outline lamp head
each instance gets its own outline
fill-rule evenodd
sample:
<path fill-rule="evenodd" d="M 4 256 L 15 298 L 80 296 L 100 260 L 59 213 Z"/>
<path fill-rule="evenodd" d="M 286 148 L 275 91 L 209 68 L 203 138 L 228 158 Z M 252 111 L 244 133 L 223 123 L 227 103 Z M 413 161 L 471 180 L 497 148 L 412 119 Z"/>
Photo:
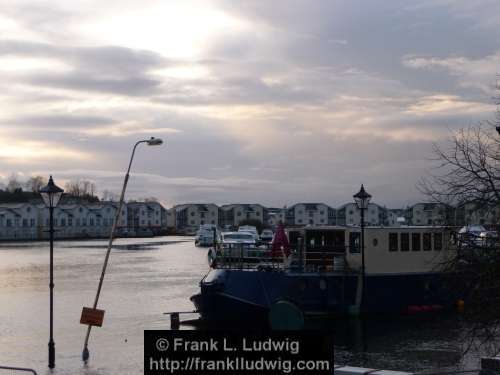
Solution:
<path fill-rule="evenodd" d="M 39 192 L 41 195 L 45 205 L 49 208 L 54 208 L 57 206 L 64 191 L 64 190 L 57 186 L 54 182 L 52 176 L 50 176 L 49 180 L 46 186 L 39 189 Z"/>
<path fill-rule="evenodd" d="M 153 137 L 150 138 L 150 139 L 146 141 L 149 146 L 158 146 L 162 144 L 163 143 L 162 139 Z"/>
<path fill-rule="evenodd" d="M 367 209 L 371 198 L 372 196 L 365 191 L 363 184 L 362 184 L 359 192 L 353 196 L 354 199 L 359 209 Z"/>

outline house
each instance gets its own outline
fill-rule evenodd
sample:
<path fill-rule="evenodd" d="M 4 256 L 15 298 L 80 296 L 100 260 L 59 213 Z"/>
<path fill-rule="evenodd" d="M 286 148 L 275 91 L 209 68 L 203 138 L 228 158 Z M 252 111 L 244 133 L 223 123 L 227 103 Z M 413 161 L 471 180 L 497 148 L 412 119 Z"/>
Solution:
<path fill-rule="evenodd" d="M 285 220 L 287 225 L 295 225 L 299 226 L 304 225 L 333 225 L 336 221 L 336 214 L 335 209 L 332 208 L 323 203 L 297 203 L 286 209 L 286 216 Z"/>
<path fill-rule="evenodd" d="M 337 209 L 337 225 L 360 225 L 361 221 L 361 213 L 356 203 L 352 202 L 343 205 Z M 375 226 L 382 225 L 386 225 L 387 219 L 387 210 L 383 207 L 375 203 L 369 203 L 368 207 L 364 213 L 365 217 L 364 218 L 366 225 L 371 225 Z"/>
<path fill-rule="evenodd" d="M 219 220 L 219 208 L 214 204 L 191 203 L 189 204 L 183 204 L 174 206 L 173 209 L 175 218 L 174 220 L 176 229 L 182 231 L 192 232 L 197 230 L 201 224 L 218 224 Z"/>
<path fill-rule="evenodd" d="M 237 228 L 242 221 L 251 219 L 260 221 L 261 223 L 265 223 L 267 218 L 267 209 L 263 206 L 259 204 L 228 204 L 220 207 L 219 212 L 219 226 L 225 228 L 223 227 L 228 227 Z"/>

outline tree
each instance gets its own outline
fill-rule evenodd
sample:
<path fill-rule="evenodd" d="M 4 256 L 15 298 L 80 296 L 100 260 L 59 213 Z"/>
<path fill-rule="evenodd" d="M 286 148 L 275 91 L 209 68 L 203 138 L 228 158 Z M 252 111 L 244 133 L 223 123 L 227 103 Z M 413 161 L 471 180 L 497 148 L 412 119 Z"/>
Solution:
<path fill-rule="evenodd" d="M 463 129 L 453 134 L 447 146 L 434 145 L 434 160 L 437 164 L 432 174 L 426 178 L 422 179 L 419 185 L 420 190 L 434 201 L 444 204 L 456 214 L 461 211 L 474 212 L 480 211 L 490 214 L 498 228 L 498 212 L 500 212 L 500 136 L 496 129 L 500 120 L 500 111 L 496 120 L 488 124 L 481 124 Z M 457 234 L 455 244 L 456 252 L 449 260 L 442 264 L 442 270 L 448 275 L 447 286 L 452 293 L 465 300 L 465 317 L 469 324 L 463 340 L 467 343 L 465 350 L 480 346 L 488 349 L 493 354 L 498 354 L 497 338 L 500 331 L 500 242 L 483 241 L 474 236 Z M 452 220 L 453 215 L 448 215 L 445 225 L 457 225 L 456 220 Z"/>
<path fill-rule="evenodd" d="M 116 193 L 112 192 L 108 190 L 103 190 L 102 196 L 102 200 L 105 201 L 118 201 L 119 199 L 119 195 Z"/>
<path fill-rule="evenodd" d="M 444 148 L 434 144 L 435 160 L 437 164 L 434 174 L 422 180 L 419 186 L 421 191 L 438 202 L 458 207 L 472 205 L 477 209 L 494 209 L 500 202 L 500 138 L 493 126 L 478 125 L 463 129 L 452 135 L 449 147 Z"/>
<path fill-rule="evenodd" d="M 47 184 L 47 179 L 41 176 L 37 175 L 35 176 L 31 176 L 25 183 L 25 187 L 28 191 L 36 193 L 38 193 L 39 189 Z"/>
<path fill-rule="evenodd" d="M 9 178 L 6 189 L 7 189 L 7 191 L 11 193 L 18 192 L 22 191 L 22 187 L 21 182 L 20 182 L 15 174 L 12 174 Z"/>
<path fill-rule="evenodd" d="M 69 181 L 65 185 L 65 192 L 76 197 L 94 197 L 95 188 L 95 184 L 89 180 L 78 179 Z"/>

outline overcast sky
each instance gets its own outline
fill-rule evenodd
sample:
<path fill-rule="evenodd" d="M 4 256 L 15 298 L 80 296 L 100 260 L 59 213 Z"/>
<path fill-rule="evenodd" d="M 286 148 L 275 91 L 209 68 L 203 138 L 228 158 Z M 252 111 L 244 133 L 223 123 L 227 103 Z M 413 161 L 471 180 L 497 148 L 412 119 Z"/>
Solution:
<path fill-rule="evenodd" d="M 378 204 L 396 207 L 422 200 L 416 188 L 417 180 L 431 168 L 432 142 L 444 142 L 453 130 L 493 118 L 496 75 L 500 70 L 500 2 L 496 0 L 388 0 L 380 1 L 336 0 L 210 1 L 172 0 L 42 1 L 3 0 L 0 4 L 0 182 L 16 172 L 21 179 L 34 174 L 53 174 L 57 184 L 78 177 L 94 180 L 99 190 L 119 191 L 133 143 L 151 136 L 164 138 L 165 144 L 160 147 L 141 146 L 137 151 L 127 198 L 156 197 L 166 205 L 189 202 L 256 202 L 275 207 L 296 202 L 324 202 L 335 207 L 350 201 L 362 182 Z"/>

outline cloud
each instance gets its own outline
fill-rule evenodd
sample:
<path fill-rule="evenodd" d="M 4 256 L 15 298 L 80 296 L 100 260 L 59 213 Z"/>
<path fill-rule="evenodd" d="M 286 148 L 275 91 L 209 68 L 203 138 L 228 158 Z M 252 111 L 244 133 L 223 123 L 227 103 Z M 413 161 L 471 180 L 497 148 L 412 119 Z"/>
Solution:
<path fill-rule="evenodd" d="M 415 69 L 436 70 L 446 72 L 452 76 L 454 76 L 461 86 L 467 88 L 476 88 L 489 95 L 493 94 L 496 89 L 494 85 L 494 78 L 498 71 L 500 64 L 500 51 L 497 51 L 496 53 L 479 58 L 473 59 L 461 56 L 443 58 L 429 57 L 424 57 L 412 55 L 403 56 L 403 64 L 408 67 Z"/>
<path fill-rule="evenodd" d="M 99 180 L 99 187 L 118 190 L 135 141 L 152 136 L 164 137 L 163 147 L 137 149 L 129 197 L 156 196 L 169 204 L 190 201 L 213 201 L 218 203 L 253 201 L 278 206 L 296 201 L 324 201 L 334 206 L 349 201 L 361 182 L 366 182 L 377 201 L 395 207 L 421 198 L 413 185 L 428 168 L 432 142 L 445 141 L 450 131 L 489 117 L 495 109 L 490 103 L 492 85 L 499 62 L 498 31 L 493 26 L 498 13 L 495 2 L 425 0 L 403 5 L 397 0 L 373 3 L 358 1 L 207 1 L 165 2 L 156 0 L 70 3 L 56 0 L 44 3 L 21 0 L 0 5 L 0 100 L 2 107 L 0 134 L 7 147 L 0 158 L 1 170 L 27 174 L 54 171 L 65 178 L 85 176 Z"/>

